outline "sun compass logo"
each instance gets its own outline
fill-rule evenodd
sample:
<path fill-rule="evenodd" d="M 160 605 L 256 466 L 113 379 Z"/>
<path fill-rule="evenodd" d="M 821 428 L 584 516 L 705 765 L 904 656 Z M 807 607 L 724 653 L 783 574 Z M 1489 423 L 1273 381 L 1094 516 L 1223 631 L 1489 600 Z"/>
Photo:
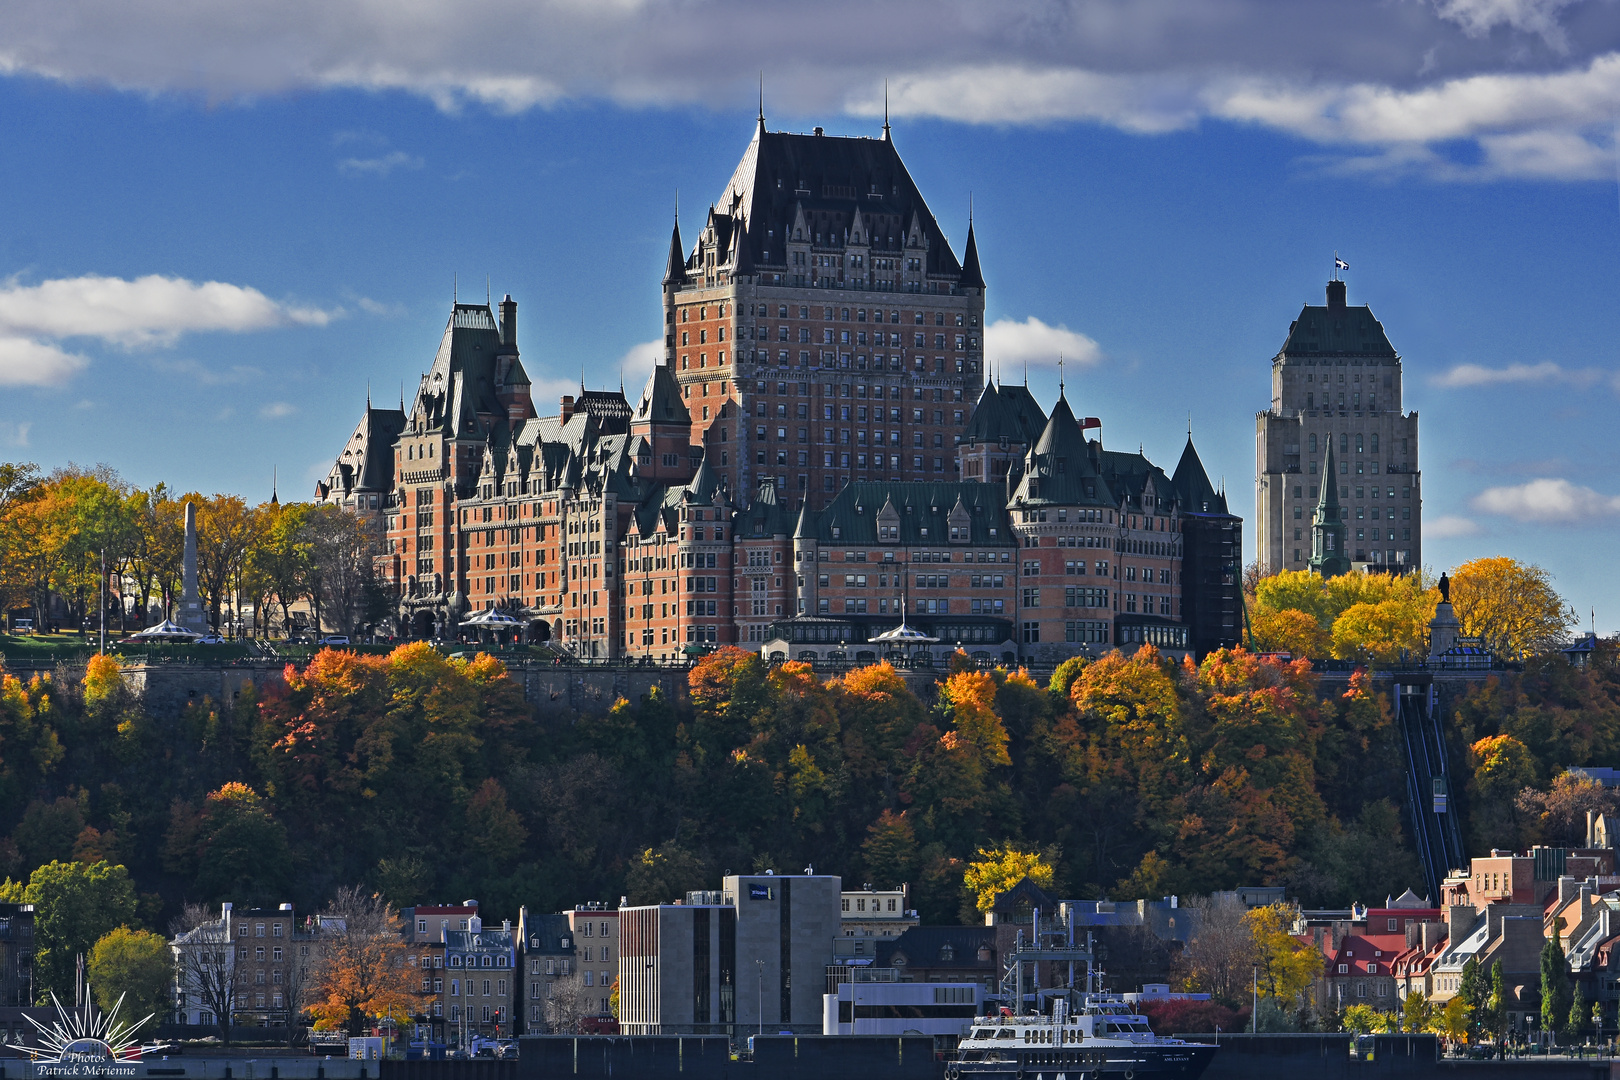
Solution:
<path fill-rule="evenodd" d="M 86 985 L 84 1007 L 70 1010 L 64 1007 L 53 992 L 51 996 L 58 1015 L 54 1024 L 48 1025 L 27 1017 L 38 1031 L 44 1049 L 9 1043 L 9 1047 L 30 1054 L 36 1061 L 35 1077 L 85 1078 L 94 1077 L 135 1077 L 135 1063 L 144 1054 L 163 1049 L 162 1044 L 141 1044 L 134 1038 L 135 1032 L 151 1019 L 151 1015 L 133 1023 L 118 1021 L 117 1015 L 124 1001 L 122 994 L 111 1011 L 104 1014 L 97 1010 Z"/>

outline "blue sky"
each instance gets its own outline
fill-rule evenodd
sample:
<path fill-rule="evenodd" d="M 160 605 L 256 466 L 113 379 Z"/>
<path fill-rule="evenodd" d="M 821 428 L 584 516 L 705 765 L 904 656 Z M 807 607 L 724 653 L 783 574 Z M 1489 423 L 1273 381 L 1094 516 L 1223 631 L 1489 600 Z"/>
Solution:
<path fill-rule="evenodd" d="M 112 464 L 132 481 L 266 498 L 277 467 L 283 498 L 306 497 L 357 420 L 366 392 L 391 403 L 431 360 L 457 274 L 463 297 L 510 292 L 520 303 L 520 342 L 542 406 L 575 384 L 640 386 L 658 330 L 660 273 L 677 189 L 689 238 L 749 139 L 761 63 L 770 127 L 877 135 L 887 77 L 897 145 L 959 251 L 971 196 L 987 281 L 991 360 L 1052 399 L 1061 346 L 1075 409 L 1104 418 L 1104 439 L 1174 465 L 1190 417 L 1203 460 L 1245 517 L 1253 516 L 1254 413 L 1267 405 L 1269 362 L 1302 303 L 1319 303 L 1335 249 L 1349 261 L 1350 301 L 1370 303 L 1406 362 L 1407 407 L 1421 411 L 1428 564 L 1437 572 L 1475 555 L 1507 553 L 1546 566 L 1585 622 L 1595 606 L 1599 631 L 1620 629 L 1620 586 L 1610 571 L 1620 515 L 1620 307 L 1614 300 L 1620 221 L 1614 126 L 1620 111 L 1620 7 L 1611 0 L 1383 0 L 1371 3 L 1155 2 L 821 4 L 479 2 L 458 5 L 117 3 L 15 4 L 0 44 L 0 459 Z"/>

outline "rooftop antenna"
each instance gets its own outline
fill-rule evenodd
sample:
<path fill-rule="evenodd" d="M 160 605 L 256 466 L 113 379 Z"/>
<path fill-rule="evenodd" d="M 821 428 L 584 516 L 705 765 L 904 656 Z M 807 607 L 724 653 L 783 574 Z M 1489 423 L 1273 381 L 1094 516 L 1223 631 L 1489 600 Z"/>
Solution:
<path fill-rule="evenodd" d="M 884 113 L 883 136 L 885 142 L 892 141 L 891 136 L 891 130 L 889 116 L 889 92 L 888 79 L 885 77 L 884 90 Z"/>

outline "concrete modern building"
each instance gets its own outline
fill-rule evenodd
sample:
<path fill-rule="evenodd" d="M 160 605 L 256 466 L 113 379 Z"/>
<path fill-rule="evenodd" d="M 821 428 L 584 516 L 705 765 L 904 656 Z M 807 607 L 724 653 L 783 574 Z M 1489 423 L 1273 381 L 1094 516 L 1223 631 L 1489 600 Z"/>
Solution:
<path fill-rule="evenodd" d="M 823 1035 L 896 1035 L 915 1033 L 936 1036 L 936 1044 L 951 1049 L 978 1013 L 984 988 L 977 982 L 899 982 L 897 968 L 860 968 L 849 981 L 840 982 L 824 996 Z"/>
<path fill-rule="evenodd" d="M 1325 306 L 1305 305 L 1272 363 L 1271 404 L 1256 418 L 1256 552 L 1262 574 L 1311 567 L 1314 510 L 1324 502 L 1324 488 L 1331 488 L 1340 527 L 1323 534 L 1343 543 L 1329 558 L 1343 558 L 1350 568 L 1401 572 L 1421 566 L 1421 500 L 1417 414 L 1402 412 L 1403 362 L 1367 305 L 1348 306 L 1346 283 L 1329 280 Z M 1325 472 L 1330 447 L 1336 451 L 1332 481 Z"/>
<path fill-rule="evenodd" d="M 823 989 L 840 915 L 840 878 L 813 874 L 797 875 L 734 875 L 723 878 L 722 890 L 690 893 L 682 903 L 620 908 L 620 1029 L 626 1034 L 723 1034 L 737 1036 L 758 1032 L 820 1033 L 823 1021 Z"/>

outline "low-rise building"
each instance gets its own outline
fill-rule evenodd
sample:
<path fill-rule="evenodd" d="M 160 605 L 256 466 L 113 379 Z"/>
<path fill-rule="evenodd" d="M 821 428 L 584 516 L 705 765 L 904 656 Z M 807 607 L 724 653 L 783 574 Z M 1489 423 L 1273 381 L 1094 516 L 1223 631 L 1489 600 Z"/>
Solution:
<path fill-rule="evenodd" d="M 933 1035 L 942 1049 L 953 1048 L 978 1012 L 985 992 L 978 982 L 924 983 L 898 980 L 898 968 L 856 968 L 852 979 L 832 985 L 824 999 L 823 1035 L 899 1035 L 913 1033 Z"/>
<path fill-rule="evenodd" d="M 34 936 L 35 908 L 32 904 L 0 903 L 0 1005 L 8 1007 L 26 1007 L 34 1002 L 33 966 L 35 951 Z"/>
<path fill-rule="evenodd" d="M 286 1026 L 303 1004 L 297 1000 L 305 985 L 309 963 L 308 938 L 296 934 L 293 904 L 287 903 L 275 908 L 236 908 L 232 902 L 222 903 L 220 917 L 176 935 L 170 944 L 176 963 L 174 1018 L 181 1024 L 214 1026 L 226 1017 L 232 1026 Z"/>
<path fill-rule="evenodd" d="M 839 938 L 833 942 L 833 952 L 840 957 L 875 957 L 876 941 L 895 938 L 920 922 L 916 912 L 908 908 L 908 887 L 903 884 L 897 888 L 885 890 L 875 889 L 869 884 L 860 889 L 844 891 L 841 895 Z"/>
<path fill-rule="evenodd" d="M 504 922 L 499 929 L 486 929 L 477 915 L 470 918 L 468 930 L 447 931 L 445 939 L 447 1017 L 451 1043 L 464 1046 L 474 1035 L 500 1038 L 511 1037 L 514 1030 L 512 1008 L 514 997 L 513 987 L 517 977 L 515 936 L 510 922 Z"/>
<path fill-rule="evenodd" d="M 445 976 L 447 935 L 453 931 L 465 931 L 478 913 L 478 902 L 469 900 L 459 905 L 420 905 L 402 909 L 401 913 L 407 947 L 407 963 L 420 972 L 418 984 L 422 1004 L 416 1021 L 434 1041 L 445 1042 L 449 1031 L 447 1011 L 448 991 Z"/>

